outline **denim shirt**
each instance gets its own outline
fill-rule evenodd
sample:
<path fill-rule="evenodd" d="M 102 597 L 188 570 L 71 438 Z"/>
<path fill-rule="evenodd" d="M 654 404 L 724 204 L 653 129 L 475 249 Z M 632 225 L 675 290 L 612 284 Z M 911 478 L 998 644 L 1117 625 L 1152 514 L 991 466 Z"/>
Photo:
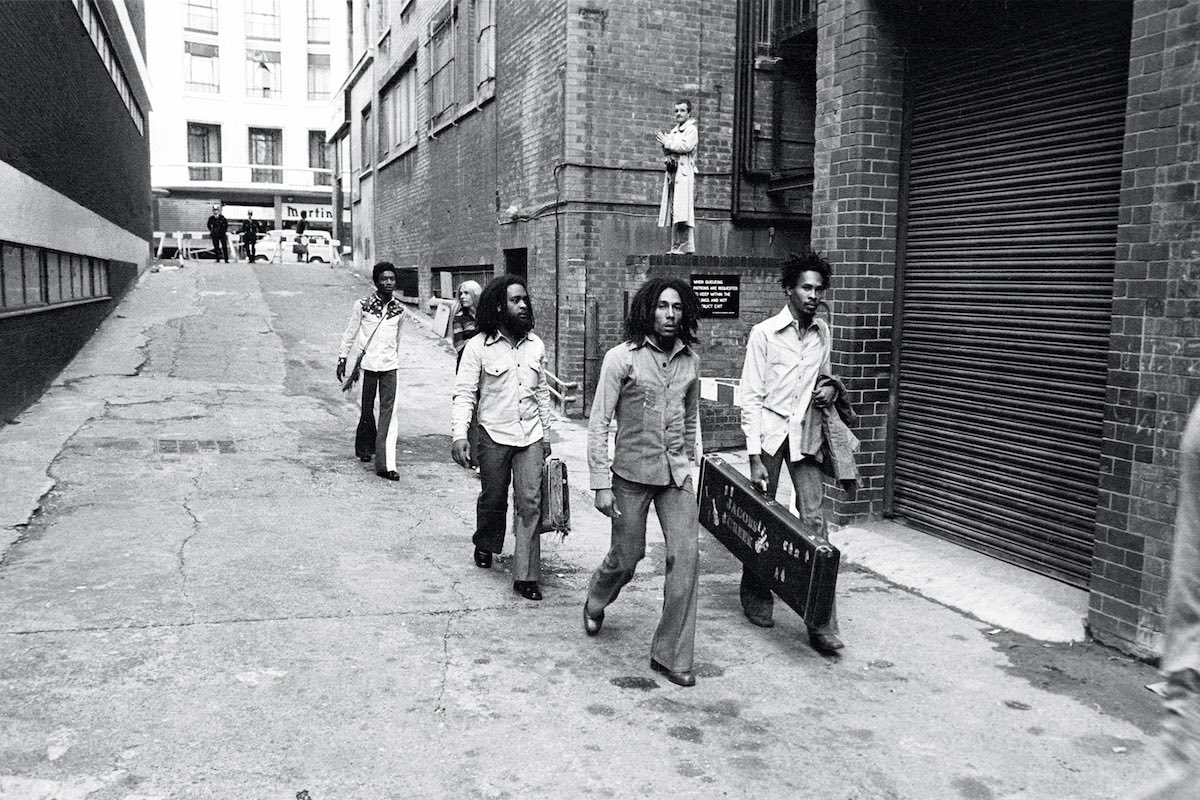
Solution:
<path fill-rule="evenodd" d="M 541 339 L 531 332 L 515 343 L 502 334 L 476 335 L 465 344 L 457 374 L 452 404 L 452 438 L 466 440 L 472 413 L 477 411 L 478 421 L 496 443 L 516 447 L 526 447 L 541 440 L 550 429 L 550 395 L 545 370 L 545 349 Z"/>
<path fill-rule="evenodd" d="M 699 359 L 692 350 L 677 340 L 671 352 L 663 352 L 649 339 L 639 346 L 624 342 L 609 350 L 605 356 L 589 421 L 588 456 L 591 488 L 595 490 L 612 488 L 612 472 L 631 482 L 660 486 L 674 485 L 682 487 L 690 475 L 696 445 L 699 403 Z M 609 454 L 609 426 L 615 415 L 617 426 L 613 458 Z"/>

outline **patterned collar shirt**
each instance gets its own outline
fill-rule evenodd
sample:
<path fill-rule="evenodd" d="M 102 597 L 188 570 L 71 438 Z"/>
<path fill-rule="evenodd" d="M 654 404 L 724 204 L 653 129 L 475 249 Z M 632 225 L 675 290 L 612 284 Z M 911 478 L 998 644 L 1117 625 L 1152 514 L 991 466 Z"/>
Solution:
<path fill-rule="evenodd" d="M 550 393 L 545 371 L 545 348 L 541 339 L 531 332 L 515 343 L 502 333 L 474 336 L 465 345 L 455 384 L 452 411 L 452 436 L 454 440 L 465 439 L 478 396 L 477 421 L 497 444 L 518 447 L 525 447 L 540 441 L 550 429 Z"/>
<path fill-rule="evenodd" d="M 399 367 L 400 337 L 406 312 L 401 302 L 393 296 L 385 303 L 377 292 L 368 297 L 355 301 L 339 350 L 339 359 L 347 358 L 352 350 L 364 353 L 361 365 L 363 369 L 380 372 L 394 370 Z"/>
<path fill-rule="evenodd" d="M 775 454 L 786 438 L 789 443 L 789 461 L 802 460 L 803 427 L 819 374 L 830 374 L 831 336 L 827 322 L 814 318 L 804 329 L 786 306 L 780 313 L 754 326 L 749 337 L 741 381 L 742 428 L 746 438 L 748 455 Z"/>
<path fill-rule="evenodd" d="M 699 383 L 699 359 L 691 349 L 677 340 L 669 353 L 661 349 L 648 337 L 640 346 L 624 342 L 606 352 L 588 426 L 588 455 L 591 489 L 596 490 L 612 488 L 612 473 L 632 482 L 657 486 L 682 486 L 691 473 L 696 448 L 700 388 Z M 614 417 L 616 421 L 615 444 L 611 458 L 609 451 L 609 426 Z"/>

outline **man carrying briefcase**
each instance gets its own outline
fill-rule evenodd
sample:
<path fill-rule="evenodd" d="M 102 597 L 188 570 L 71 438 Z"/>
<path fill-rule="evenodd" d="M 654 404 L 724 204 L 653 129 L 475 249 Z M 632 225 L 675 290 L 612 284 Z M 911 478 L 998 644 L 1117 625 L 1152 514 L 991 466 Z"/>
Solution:
<path fill-rule="evenodd" d="M 791 256 L 782 269 L 781 281 L 788 303 L 780 313 L 754 326 L 749 336 L 741 381 L 742 399 L 742 422 L 751 469 L 751 481 L 770 497 L 775 497 L 781 465 L 786 461 L 791 474 L 799 519 L 824 538 L 827 530 L 822 508 L 824 493 L 821 466 L 815 454 L 804 452 L 806 438 L 804 428 L 810 405 L 825 409 L 839 399 L 836 381 L 819 381 L 820 376 L 830 376 L 831 333 L 827 322 L 815 317 L 831 278 L 831 264 L 814 252 Z M 773 597 L 770 589 L 744 565 L 739 594 L 746 618 L 759 627 L 773 627 Z M 835 604 L 828 624 L 808 630 L 811 646 L 821 654 L 832 655 L 844 647 L 839 635 Z"/>

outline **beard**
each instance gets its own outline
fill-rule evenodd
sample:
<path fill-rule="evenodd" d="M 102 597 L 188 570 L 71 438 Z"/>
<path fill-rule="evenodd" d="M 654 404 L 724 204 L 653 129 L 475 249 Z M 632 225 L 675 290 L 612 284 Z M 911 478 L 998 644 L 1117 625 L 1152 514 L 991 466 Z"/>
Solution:
<path fill-rule="evenodd" d="M 521 338 L 530 332 L 534 326 L 531 318 L 523 317 L 509 313 L 507 320 L 508 325 L 511 331 L 517 338 Z"/>

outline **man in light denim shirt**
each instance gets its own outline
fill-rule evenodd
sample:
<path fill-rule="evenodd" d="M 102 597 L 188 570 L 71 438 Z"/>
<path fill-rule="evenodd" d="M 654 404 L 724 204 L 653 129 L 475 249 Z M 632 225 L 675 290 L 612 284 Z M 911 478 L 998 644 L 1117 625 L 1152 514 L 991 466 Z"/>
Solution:
<path fill-rule="evenodd" d="M 477 527 L 473 538 L 475 565 L 490 569 L 494 553 L 501 553 L 507 524 L 507 497 L 511 478 L 515 514 L 514 525 L 513 590 L 528 600 L 540 600 L 540 541 L 537 527 L 540 511 L 542 465 L 549 456 L 550 400 L 545 368 L 545 349 L 541 339 L 532 333 L 533 313 L 524 279 L 506 274 L 490 282 L 480 296 L 476 320 L 480 332 L 464 346 L 454 389 L 452 416 L 452 456 L 459 465 L 467 467 L 473 454 L 480 470 L 481 490 L 477 503 Z M 478 397 L 478 453 L 470 453 L 468 430 Z"/>
<path fill-rule="evenodd" d="M 830 375 L 831 334 L 827 322 L 816 317 L 831 276 L 831 265 L 817 253 L 810 252 L 793 256 L 783 265 L 781 280 L 788 304 L 780 313 L 754 326 L 749 336 L 741 383 L 742 397 L 742 427 L 746 438 L 752 482 L 769 497 L 774 498 L 782 465 L 786 461 L 791 474 L 799 519 L 814 533 L 825 537 L 826 525 L 822 509 L 824 493 L 820 463 L 802 452 L 803 428 L 810 403 L 823 408 L 837 400 L 837 388 L 817 383 L 820 375 Z M 739 595 L 746 618 L 759 627 L 773 627 L 773 597 L 769 587 L 744 566 Z M 840 641 L 835 605 L 833 614 L 827 626 L 809 629 L 810 644 L 820 653 L 830 656 L 845 645 Z"/>
<path fill-rule="evenodd" d="M 626 341 L 606 352 L 589 422 L 588 461 L 596 508 L 612 519 L 611 548 L 591 578 L 583 610 L 584 630 L 589 637 L 599 634 L 606 609 L 633 577 L 637 563 L 645 556 L 646 522 L 651 501 L 655 506 L 667 547 L 663 613 L 652 642 L 650 667 L 680 686 L 694 686 L 693 660 L 698 580 L 698 508 L 691 475 L 696 450 L 699 400 L 699 360 L 691 348 L 695 341 L 700 303 L 690 285 L 674 277 L 648 280 L 633 297 L 625 325 Z M 613 457 L 609 456 L 609 426 L 615 415 L 617 426 Z"/>

